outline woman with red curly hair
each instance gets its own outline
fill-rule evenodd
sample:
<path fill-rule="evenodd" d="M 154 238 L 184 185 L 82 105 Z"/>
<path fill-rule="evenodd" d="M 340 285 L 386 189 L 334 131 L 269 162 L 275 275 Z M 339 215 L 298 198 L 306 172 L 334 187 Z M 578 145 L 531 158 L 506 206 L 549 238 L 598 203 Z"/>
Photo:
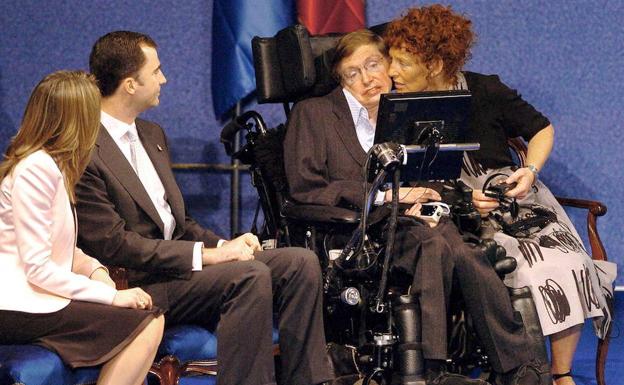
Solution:
<path fill-rule="evenodd" d="M 475 39 L 471 21 L 444 6 L 434 5 L 409 9 L 404 16 L 390 23 L 385 32 L 385 38 L 392 61 L 389 73 L 398 92 L 470 90 L 473 104 L 469 140 L 481 143 L 480 151 L 465 155 L 461 179 L 473 188 L 473 202 L 484 218 L 483 236 L 493 238 L 519 262 L 516 271 L 506 277 L 506 285 L 514 287 L 530 286 L 544 335 L 550 335 L 552 351 L 552 373 L 557 385 L 575 384 L 570 373 L 572 361 L 585 318 L 593 318 L 596 334 L 602 338 L 610 322 L 610 315 L 605 298 L 609 291 L 607 283 L 614 279 L 615 271 L 612 264 L 596 269 L 594 263 L 585 251 L 577 233 L 564 211 L 545 185 L 538 180 L 538 171 L 542 169 L 553 147 L 554 129 L 548 119 L 527 102 L 514 90 L 502 83 L 496 75 L 484 75 L 462 70 Z M 496 178 L 507 183 L 516 183 L 515 187 L 506 193 L 507 197 L 518 199 L 519 215 L 513 217 L 499 205 L 499 200 L 483 195 L 482 188 Z M 504 233 L 501 224 L 545 211 L 549 213 L 551 220 L 544 225 L 523 234 Z M 519 168 L 514 164 L 507 143 L 508 138 L 522 136 L 528 143 L 526 166 Z M 597 274 L 609 272 L 599 280 Z"/>

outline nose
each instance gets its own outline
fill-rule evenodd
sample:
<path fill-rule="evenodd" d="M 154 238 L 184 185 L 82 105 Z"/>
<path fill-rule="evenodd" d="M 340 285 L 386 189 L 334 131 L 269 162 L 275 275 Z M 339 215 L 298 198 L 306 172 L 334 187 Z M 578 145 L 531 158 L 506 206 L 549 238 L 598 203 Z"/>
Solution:
<path fill-rule="evenodd" d="M 372 77 L 370 75 L 367 70 L 362 68 L 361 70 L 362 80 L 363 83 L 366 84 L 370 83 L 372 81 Z"/>
<path fill-rule="evenodd" d="M 398 74 L 396 70 L 396 66 L 395 61 L 392 61 L 389 66 L 388 71 L 388 75 L 393 78 Z"/>
<path fill-rule="evenodd" d="M 161 78 L 160 80 L 160 84 L 164 84 L 168 81 L 167 80 L 163 72 L 161 70 L 160 74 Z"/>

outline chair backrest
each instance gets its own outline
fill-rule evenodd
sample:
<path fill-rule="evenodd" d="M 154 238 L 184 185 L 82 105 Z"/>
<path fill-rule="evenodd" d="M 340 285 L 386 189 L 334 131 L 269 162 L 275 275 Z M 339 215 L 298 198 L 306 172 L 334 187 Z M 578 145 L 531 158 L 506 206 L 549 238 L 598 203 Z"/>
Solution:
<path fill-rule="evenodd" d="M 332 78 L 330 69 L 336 43 L 343 34 L 335 34 L 316 36 L 311 36 L 303 25 L 295 25 L 282 30 L 272 37 L 254 37 L 252 41 L 252 48 L 256 78 L 258 103 L 290 103 L 314 96 L 320 96 L 328 93 L 338 84 L 336 80 Z"/>
<path fill-rule="evenodd" d="M 335 34 L 312 37 L 303 25 L 295 25 L 285 28 L 272 37 L 253 37 L 252 48 L 256 80 L 257 98 L 259 103 L 283 103 L 286 115 L 290 113 L 290 104 L 309 97 L 328 94 L 338 84 L 332 77 L 330 71 L 334 48 L 341 34 Z M 288 191 L 282 157 L 276 155 L 283 153 L 282 144 L 285 127 L 281 126 L 258 135 L 253 140 L 253 154 L 252 176 L 260 197 L 260 202 L 264 213 L 266 226 L 265 231 L 273 237 L 281 231 L 288 231 L 281 211 L 288 196 Z"/>
<path fill-rule="evenodd" d="M 274 37 L 254 37 L 252 41 L 252 48 L 256 78 L 258 103 L 288 103 L 295 102 L 309 97 L 325 95 L 338 85 L 338 81 L 331 76 L 331 66 L 337 42 L 345 34 L 310 35 L 304 26 L 298 24 L 281 30 Z M 384 23 L 368 28 L 376 33 L 382 35 L 388 23 Z"/>
<path fill-rule="evenodd" d="M 331 76 L 331 65 L 336 44 L 343 34 L 332 34 L 316 36 L 311 36 L 303 25 L 298 24 L 280 30 L 274 37 L 253 37 L 252 46 L 257 89 L 258 103 L 284 103 L 287 116 L 289 112 L 289 103 L 293 103 L 306 98 L 325 95 L 335 88 L 339 83 Z M 287 195 L 288 191 L 283 167 L 271 153 L 277 151 L 282 151 L 281 144 L 275 142 L 283 140 L 284 128 L 280 126 L 268 135 L 260 134 L 255 138 L 256 154 L 255 158 L 265 177 L 271 177 L 269 182 L 275 185 L 274 189 L 279 193 Z M 264 150 L 258 147 L 267 147 L 268 151 Z"/>

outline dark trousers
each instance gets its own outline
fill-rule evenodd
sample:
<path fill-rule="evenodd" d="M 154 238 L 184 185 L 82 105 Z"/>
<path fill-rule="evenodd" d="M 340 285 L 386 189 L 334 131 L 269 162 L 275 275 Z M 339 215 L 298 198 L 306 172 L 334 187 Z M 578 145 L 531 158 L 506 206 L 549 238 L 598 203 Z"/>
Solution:
<path fill-rule="evenodd" d="M 273 311 L 277 313 L 279 321 L 279 343 L 281 354 L 281 382 L 290 385 L 305 385 L 321 383 L 331 378 L 325 354 L 325 340 L 322 318 L 322 286 L 318 257 L 309 250 L 298 248 L 285 248 L 255 253 L 255 261 L 233 262 L 204 267 L 202 271 L 193 273 L 191 280 L 176 280 L 144 287 L 146 291 L 154 293 L 155 301 L 163 296 L 163 285 L 166 285 L 166 303 L 157 305 L 167 309 L 166 322 L 169 327 L 178 324 L 197 324 L 217 331 L 219 372 L 217 381 L 219 385 L 248 385 L 275 384 L 272 342 Z"/>
<path fill-rule="evenodd" d="M 485 257 L 464 242 L 456 227 L 451 221 L 444 219 L 434 228 L 419 223 L 409 226 L 403 226 L 398 229 L 397 234 L 395 267 L 413 275 L 412 293 L 420 297 L 424 359 L 447 360 L 448 331 L 447 322 L 452 288 L 454 280 L 458 285 L 469 315 L 472 319 L 477 333 L 495 371 L 506 372 L 530 360 L 529 351 L 529 342 L 521 318 L 514 313 L 507 288 L 495 272 Z"/>

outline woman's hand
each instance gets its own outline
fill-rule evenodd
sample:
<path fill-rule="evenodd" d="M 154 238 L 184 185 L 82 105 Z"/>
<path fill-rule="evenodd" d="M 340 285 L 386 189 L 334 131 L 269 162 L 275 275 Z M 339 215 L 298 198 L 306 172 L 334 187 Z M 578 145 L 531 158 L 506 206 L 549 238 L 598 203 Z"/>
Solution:
<path fill-rule="evenodd" d="M 480 214 L 483 217 L 487 216 L 491 211 L 499 207 L 499 203 L 497 199 L 488 197 L 479 189 L 473 189 L 473 204 Z"/>
<path fill-rule="evenodd" d="M 112 288 L 116 288 L 116 284 L 115 283 L 111 278 L 108 273 L 103 267 L 100 267 L 93 271 L 93 272 L 89 278 L 92 280 L 102 282 L 112 287 Z"/>
<path fill-rule="evenodd" d="M 399 187 L 399 202 L 407 204 L 423 203 L 431 201 L 440 201 L 441 198 L 438 192 L 434 190 L 429 188 L 419 187 Z M 392 202 L 392 190 L 388 190 L 385 194 L 385 202 Z"/>
<path fill-rule="evenodd" d="M 517 186 L 507 192 L 505 195 L 509 197 L 514 197 L 518 199 L 522 199 L 526 197 L 535 181 L 535 175 L 529 168 L 524 167 L 518 169 L 510 176 L 504 182 L 509 183 L 517 182 Z"/>
<path fill-rule="evenodd" d="M 112 304 L 113 306 L 138 309 L 143 309 L 148 310 L 152 308 L 152 300 L 151 296 L 140 288 L 134 288 L 130 289 L 124 290 L 119 290 L 115 296 Z"/>

